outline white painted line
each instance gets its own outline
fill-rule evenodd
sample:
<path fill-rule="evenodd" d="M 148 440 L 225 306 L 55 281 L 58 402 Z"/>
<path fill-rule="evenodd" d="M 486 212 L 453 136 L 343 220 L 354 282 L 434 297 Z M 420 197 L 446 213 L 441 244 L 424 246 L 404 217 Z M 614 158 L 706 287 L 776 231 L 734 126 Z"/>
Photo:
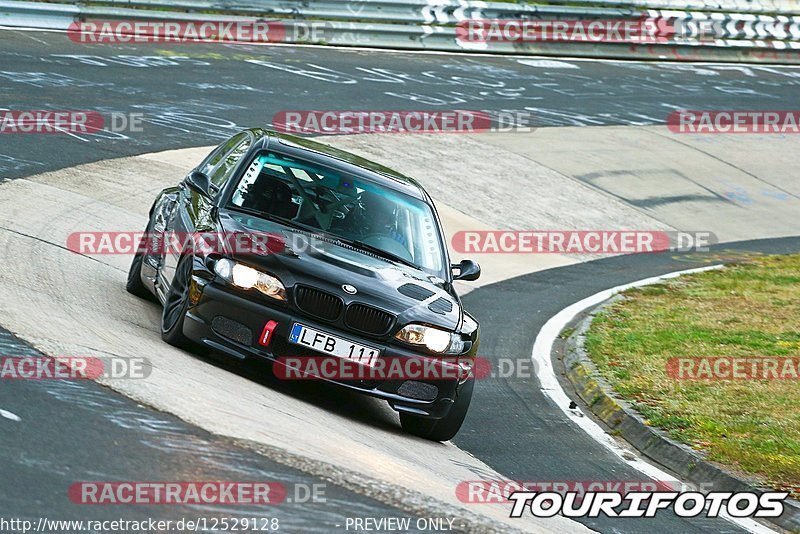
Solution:
<path fill-rule="evenodd" d="M 623 461 L 647 476 L 654 480 L 673 483 L 681 483 L 678 479 L 643 459 L 636 450 L 630 447 L 625 447 L 595 422 L 577 409 L 569 409 L 571 400 L 562 388 L 554 371 L 551 360 L 552 347 L 557 337 L 570 321 L 585 310 L 600 304 L 616 294 L 631 288 L 655 284 L 667 279 L 675 278 L 682 275 L 722 269 L 724 265 L 715 265 L 669 273 L 661 276 L 648 278 L 602 291 L 573 304 L 562 310 L 545 323 L 537 336 L 532 352 L 532 360 L 538 371 L 537 375 L 540 381 L 542 392 L 554 402 L 570 420 Z M 734 518 L 721 514 L 724 518 L 753 533 L 761 534 L 777 532 L 751 519 L 743 518 Z"/>
<path fill-rule="evenodd" d="M 21 421 L 21 418 L 12 412 L 1 409 L 0 410 L 0 416 L 7 419 L 18 422 Z"/>

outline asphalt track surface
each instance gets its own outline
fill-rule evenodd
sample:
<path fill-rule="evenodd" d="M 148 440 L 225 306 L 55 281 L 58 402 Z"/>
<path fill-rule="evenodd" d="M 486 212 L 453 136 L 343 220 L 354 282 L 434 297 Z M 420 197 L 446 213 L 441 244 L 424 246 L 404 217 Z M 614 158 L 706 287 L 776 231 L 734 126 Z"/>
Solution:
<path fill-rule="evenodd" d="M 15 415 L 24 414 L 22 422 L 0 417 L 0 447 L 4 451 L 0 469 L 0 517 L 26 520 L 36 524 L 42 516 L 54 521 L 88 520 L 103 521 L 145 521 L 150 518 L 173 521 L 206 519 L 207 523 L 234 517 L 255 521 L 260 528 L 276 518 L 282 532 L 327 532 L 344 530 L 347 517 L 413 517 L 392 507 L 275 462 L 228 440 L 202 431 L 172 416 L 146 408 L 93 382 L 54 380 L 40 383 L 24 380 L 4 382 L 0 395 L 0 406 Z M 285 502 L 273 505 L 230 504 L 222 506 L 136 504 L 128 506 L 95 506 L 71 502 L 67 497 L 69 488 L 77 481 L 267 481 L 281 483 L 287 492 Z M 0 331 L 0 349 L 4 355 L 38 357 L 42 355 L 5 331 Z"/>
<path fill-rule="evenodd" d="M 0 153 L 0 176 L 7 178 L 25 176 L 81 163 L 172 148 L 213 145 L 242 127 L 270 125 L 276 112 L 284 110 L 332 109 L 445 110 L 453 109 L 529 111 L 535 115 L 535 126 L 628 125 L 660 124 L 674 109 L 792 109 L 797 104 L 800 69 L 766 66 L 661 64 L 634 62 L 610 62 L 342 50 L 308 47 L 192 44 L 92 45 L 73 43 L 64 33 L 0 31 L 0 106 L 10 109 L 93 110 L 103 113 L 144 113 L 144 131 L 133 134 L 117 133 L 75 136 L 54 135 L 34 145 L 48 150 L 31 150 L 31 140 L 22 135 L 3 138 Z"/>
<path fill-rule="evenodd" d="M 0 94 L 5 109 L 89 109 L 104 112 L 142 112 L 148 118 L 144 132 L 89 135 L 4 136 L 0 141 L 0 179 L 12 179 L 87 162 L 174 148 L 214 144 L 241 127 L 269 124 L 276 111 L 291 109 L 438 109 L 529 110 L 538 112 L 542 126 L 660 123 L 673 108 L 793 109 L 797 103 L 798 70 L 769 67 L 662 65 L 613 62 L 581 62 L 577 71 L 572 60 L 533 60 L 284 47 L 184 45 L 110 46 L 77 45 L 59 33 L 0 31 Z M 109 510 L 79 508 L 64 500 L 64 483 L 75 478 L 165 479 L 164 472 L 190 465 L 197 479 L 257 474 L 292 483 L 320 482 L 147 408 L 94 384 L 66 385 L 19 383 L 0 388 L 0 408 L 24 404 L 38 416 L 25 433 L 2 430 L 2 516 L 40 516 L 44 507 L 60 517 L 106 518 Z M 510 479 L 537 481 L 638 480 L 643 476 L 613 456 L 572 425 L 541 394 L 534 379 L 487 379 L 477 388 L 474 405 L 455 443 Z M 537 329 L 559 310 L 598 291 L 630 281 L 725 260 L 731 250 L 765 253 L 800 251 L 800 239 L 724 244 L 713 254 L 625 256 L 547 270 L 477 289 L 463 299 L 483 325 L 482 353 L 486 357 L 529 357 Z M 329 484 L 324 511 L 296 506 L 286 510 L 286 522 L 305 529 L 357 507 L 366 515 L 403 515 L 378 502 Z M 662 513 L 654 520 L 582 520 L 601 532 L 737 532 L 735 525 L 719 520 L 688 520 Z M 196 515 L 197 510 L 159 509 L 157 514 Z M 15 424 L 0 418 L 0 428 Z"/>

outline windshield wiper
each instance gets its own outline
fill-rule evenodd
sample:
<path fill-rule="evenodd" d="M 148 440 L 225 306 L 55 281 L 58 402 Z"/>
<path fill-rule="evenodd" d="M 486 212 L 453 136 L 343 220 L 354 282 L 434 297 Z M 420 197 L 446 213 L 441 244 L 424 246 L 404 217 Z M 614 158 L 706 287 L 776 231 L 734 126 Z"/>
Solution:
<path fill-rule="evenodd" d="M 336 240 L 347 245 L 364 250 L 388 260 L 408 266 L 418 270 L 421 268 L 414 263 L 399 256 L 372 245 L 370 245 L 358 240 L 353 240 L 342 238 L 337 236 Z"/>
<path fill-rule="evenodd" d="M 314 233 L 320 232 L 320 230 L 314 227 L 297 222 L 290 219 L 248 208 L 232 205 L 234 206 L 229 206 L 229 209 L 249 214 L 259 218 L 268 220 L 273 222 L 277 222 L 295 228 L 308 231 Z"/>

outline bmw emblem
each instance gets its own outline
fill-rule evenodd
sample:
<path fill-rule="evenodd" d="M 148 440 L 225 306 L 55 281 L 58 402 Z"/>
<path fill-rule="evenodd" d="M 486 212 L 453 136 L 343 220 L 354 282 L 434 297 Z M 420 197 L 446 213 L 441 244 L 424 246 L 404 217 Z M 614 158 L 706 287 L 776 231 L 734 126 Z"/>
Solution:
<path fill-rule="evenodd" d="M 342 284 L 342 289 L 347 293 L 352 295 L 357 293 L 357 289 L 354 286 L 347 284 L 343 285 Z"/>

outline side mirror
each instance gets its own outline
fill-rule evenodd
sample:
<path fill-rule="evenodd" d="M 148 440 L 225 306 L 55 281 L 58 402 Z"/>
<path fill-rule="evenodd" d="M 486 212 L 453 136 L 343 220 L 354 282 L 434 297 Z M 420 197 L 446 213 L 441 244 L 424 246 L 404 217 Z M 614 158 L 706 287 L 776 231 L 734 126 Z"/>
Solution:
<path fill-rule="evenodd" d="M 184 181 L 185 185 L 194 191 L 204 196 L 210 196 L 211 184 L 209 177 L 204 173 L 200 171 L 194 171 L 189 175 L 188 175 Z"/>
<path fill-rule="evenodd" d="M 466 259 L 457 264 L 450 265 L 453 272 L 454 280 L 472 281 L 476 280 L 480 277 L 481 271 L 479 264 L 471 260 Z"/>

